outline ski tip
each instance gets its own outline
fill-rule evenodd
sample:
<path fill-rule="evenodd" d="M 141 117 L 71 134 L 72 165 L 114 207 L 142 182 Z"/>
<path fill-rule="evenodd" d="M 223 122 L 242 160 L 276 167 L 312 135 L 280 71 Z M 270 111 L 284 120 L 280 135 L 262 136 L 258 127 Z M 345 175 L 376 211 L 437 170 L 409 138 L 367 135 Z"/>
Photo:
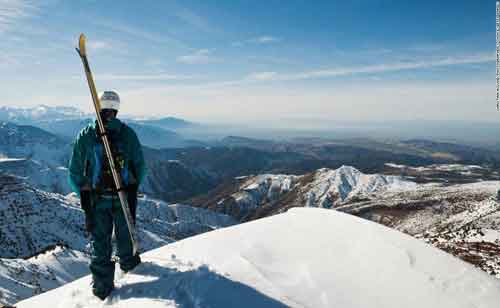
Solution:
<path fill-rule="evenodd" d="M 79 53 L 83 56 L 87 55 L 86 54 L 86 50 L 85 46 L 86 38 L 84 34 L 82 32 L 79 37 Z"/>

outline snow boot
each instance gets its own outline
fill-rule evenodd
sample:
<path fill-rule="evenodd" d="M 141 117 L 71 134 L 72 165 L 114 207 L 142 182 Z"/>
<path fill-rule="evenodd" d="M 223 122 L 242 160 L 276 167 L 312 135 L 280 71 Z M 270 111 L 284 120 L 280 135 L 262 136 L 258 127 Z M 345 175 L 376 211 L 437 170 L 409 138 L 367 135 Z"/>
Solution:
<path fill-rule="evenodd" d="M 108 295 L 113 291 L 114 287 L 115 286 L 110 286 L 112 287 L 104 288 L 105 289 L 92 288 L 92 291 L 95 296 L 102 300 L 105 300 Z"/>

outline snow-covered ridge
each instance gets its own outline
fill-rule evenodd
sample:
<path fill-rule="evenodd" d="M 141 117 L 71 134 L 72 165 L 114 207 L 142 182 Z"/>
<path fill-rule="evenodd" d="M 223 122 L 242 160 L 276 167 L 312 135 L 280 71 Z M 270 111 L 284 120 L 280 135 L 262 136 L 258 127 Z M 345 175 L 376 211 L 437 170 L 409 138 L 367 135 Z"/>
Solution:
<path fill-rule="evenodd" d="M 266 208 L 273 211 L 293 206 L 301 206 L 331 208 L 337 207 L 352 200 L 367 198 L 370 194 L 379 193 L 412 190 L 417 188 L 418 184 L 404 179 L 398 176 L 389 176 L 377 174 L 364 174 L 355 168 L 348 166 L 343 166 L 337 169 L 320 169 L 313 173 L 299 176 L 278 174 L 265 174 L 240 178 L 241 184 L 237 190 L 228 196 L 223 196 L 217 201 L 217 205 L 213 206 L 209 204 L 208 207 L 230 214 L 235 212 L 237 219 L 246 220 L 254 215 L 261 208 Z"/>
<path fill-rule="evenodd" d="M 348 166 L 343 166 L 335 170 L 327 169 L 319 169 L 315 174 L 314 181 L 302 189 L 306 192 L 307 203 L 306 206 L 320 207 L 329 208 L 340 202 L 344 202 L 349 199 L 357 197 L 361 197 L 372 193 L 384 191 L 394 191 L 413 190 L 417 187 L 416 183 L 404 179 L 398 176 L 389 176 L 377 174 L 364 174 L 355 168 Z"/>
<path fill-rule="evenodd" d="M 415 167 L 397 164 L 391 163 L 384 164 L 389 167 L 400 169 L 404 168 L 413 170 L 421 172 L 424 171 L 436 170 L 443 171 L 450 171 L 469 172 L 477 170 L 484 169 L 484 167 L 477 165 L 450 164 L 433 164 L 428 166 L 422 167 Z"/>
<path fill-rule="evenodd" d="M 291 210 L 287 213 L 204 234 L 153 250 L 143 255 L 144 263 L 132 273 L 116 277 L 116 289 L 104 303 L 91 295 L 88 276 L 57 289 L 18 303 L 17 308 L 27 308 L 54 305 L 58 307 L 79 308 L 100 306 L 113 307 L 137 306 L 149 307 L 349 307 L 419 308 L 424 307 L 457 308 L 473 307 L 482 308 L 498 307 L 500 300 L 500 281 L 466 263 L 416 239 L 372 222 L 339 212 L 321 209 L 302 208 Z"/>

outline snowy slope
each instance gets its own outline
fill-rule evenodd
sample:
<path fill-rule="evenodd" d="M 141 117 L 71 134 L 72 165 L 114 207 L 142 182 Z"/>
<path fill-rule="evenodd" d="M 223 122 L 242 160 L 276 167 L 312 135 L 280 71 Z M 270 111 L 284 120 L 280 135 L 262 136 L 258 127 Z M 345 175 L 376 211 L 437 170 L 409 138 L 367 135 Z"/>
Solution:
<path fill-rule="evenodd" d="M 91 295 L 88 276 L 57 289 L 18 303 L 17 308 L 26 308 L 46 306 L 71 308 L 76 307 L 325 307 L 398 307 L 416 308 L 427 307 L 451 308 L 472 307 L 482 308 L 497 307 L 500 300 L 500 282 L 470 265 L 418 240 L 383 226 L 343 213 L 321 209 L 302 208 L 291 210 L 287 213 L 208 233 L 160 248 L 143 255 L 145 262 L 134 272 L 116 277 L 116 289 L 106 301 L 101 302 Z"/>
<path fill-rule="evenodd" d="M 0 258 L 0 304 L 13 304 L 18 301 L 28 298 L 54 288 L 58 287 L 81 277 L 89 274 L 89 270 L 88 266 L 89 258 L 85 253 L 67 248 L 57 246 L 49 250 L 34 257 L 26 259 L 12 259 Z"/>
<path fill-rule="evenodd" d="M 66 167 L 68 163 L 71 148 L 69 142 L 64 139 L 33 126 L 24 126 L 0 122 L 0 172 L 12 174 L 24 177 L 27 182 L 36 187 L 45 190 L 65 194 L 70 193 L 70 188 L 68 184 Z"/>
<path fill-rule="evenodd" d="M 10 123 L 0 122 L 0 156 L 11 158 L 21 158 L 32 159 L 50 166 L 54 166 L 67 165 L 71 149 L 69 142 L 65 139 L 33 126 L 23 125 L 17 125 Z"/>
<path fill-rule="evenodd" d="M 399 177 L 363 174 L 351 167 L 345 166 L 336 170 L 320 169 L 313 173 L 300 176 L 266 174 L 237 179 L 235 185 L 219 188 L 207 197 L 191 200 L 193 205 L 228 214 L 242 221 L 264 217 L 283 212 L 290 208 L 307 206 L 331 208 L 386 225 L 421 239 L 458 257 L 499 278 L 500 278 L 500 204 L 494 199 L 500 186 L 500 181 L 487 181 L 475 183 L 450 185 L 437 183 L 417 184 Z M 477 170 L 480 166 L 454 165 L 440 165 L 432 167 L 444 170 Z M 414 169 L 428 170 L 423 167 Z"/>
<path fill-rule="evenodd" d="M 338 210 L 357 215 L 367 219 L 381 223 L 419 238 L 471 263 L 500 279 L 500 206 L 495 197 L 500 186 L 500 181 L 488 181 L 477 183 L 453 185 L 419 185 L 416 190 L 400 192 L 392 192 L 380 194 L 368 199 L 343 205 L 337 208 Z"/>
<path fill-rule="evenodd" d="M 83 230 L 84 216 L 79 204 L 79 200 L 73 195 L 65 196 L 46 192 L 29 186 L 16 177 L 0 175 L 0 230 L 2 237 L 0 244 L 0 257 L 9 258 L 21 258 L 35 255 L 47 247 L 58 244 L 62 244 L 79 251 L 84 251 L 88 241 Z M 138 234 L 141 241 L 142 248 L 146 250 L 158 247 L 167 243 L 219 227 L 231 225 L 237 222 L 231 217 L 200 209 L 178 204 L 169 205 L 163 202 L 145 197 L 139 199 L 137 223 Z"/>
<path fill-rule="evenodd" d="M 71 192 L 71 188 L 68 179 L 68 168 L 61 166 L 53 166 L 45 164 L 37 160 L 21 158 L 13 159 L 5 158 L 7 159 L 0 159 L 0 172 L 6 173 L 22 177 L 27 182 L 33 186 L 45 191 L 63 194 L 67 194 Z"/>
<path fill-rule="evenodd" d="M 17 301 L 64 284 L 88 273 L 87 260 L 88 240 L 83 229 L 84 217 L 77 198 L 73 195 L 64 196 L 43 191 L 32 187 L 19 178 L 0 173 L 0 304 L 12 304 Z M 236 220 L 228 216 L 201 209 L 179 204 L 170 204 L 145 197 L 139 199 L 137 226 L 142 252 L 194 235 L 235 224 Z M 60 249 L 45 251 L 57 245 L 66 247 L 61 251 Z M 82 272 L 82 267 L 87 269 Z"/>
<path fill-rule="evenodd" d="M 246 182 L 240 186 L 240 190 L 231 195 L 237 205 L 238 211 L 237 217 L 245 217 L 251 214 L 251 212 L 255 210 L 264 202 L 274 202 L 278 200 L 281 195 L 291 190 L 292 186 L 296 184 L 298 177 L 291 175 L 283 175 L 263 174 L 251 178 Z"/>

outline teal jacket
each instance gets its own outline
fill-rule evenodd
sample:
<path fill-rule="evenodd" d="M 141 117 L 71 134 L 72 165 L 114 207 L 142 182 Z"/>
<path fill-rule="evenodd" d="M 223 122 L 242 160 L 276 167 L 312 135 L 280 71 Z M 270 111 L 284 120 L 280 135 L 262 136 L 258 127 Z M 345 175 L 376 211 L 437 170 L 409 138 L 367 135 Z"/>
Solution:
<path fill-rule="evenodd" d="M 73 191 L 79 195 L 81 187 L 88 185 L 94 190 L 99 183 L 99 170 L 103 154 L 103 147 L 99 137 L 96 132 L 96 127 L 97 123 L 93 122 L 88 125 L 79 132 L 75 142 L 71 159 L 69 165 L 69 181 Z M 135 179 L 137 186 L 141 184 L 146 174 L 146 169 L 141 145 L 135 132 L 128 126 L 123 123 L 118 119 L 114 119 L 106 125 L 106 130 L 112 141 L 113 139 L 113 145 L 118 147 L 124 159 L 124 167 L 121 172 L 124 184 L 130 184 Z"/>

